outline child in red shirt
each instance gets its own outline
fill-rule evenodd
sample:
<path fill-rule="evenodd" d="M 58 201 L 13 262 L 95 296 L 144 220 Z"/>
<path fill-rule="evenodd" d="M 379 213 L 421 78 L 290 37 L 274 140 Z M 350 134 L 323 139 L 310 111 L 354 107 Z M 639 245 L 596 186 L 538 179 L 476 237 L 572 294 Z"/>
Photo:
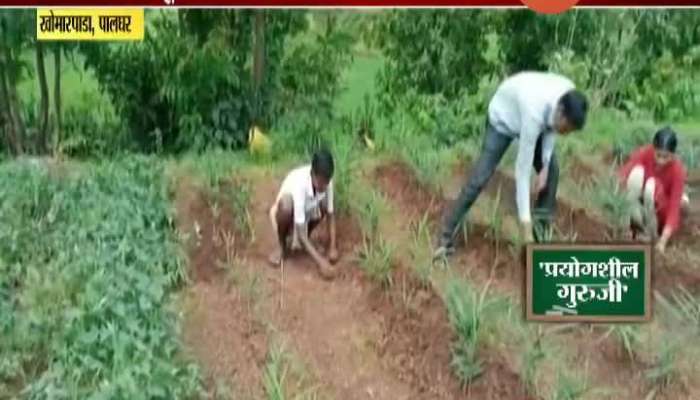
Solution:
<path fill-rule="evenodd" d="M 677 143 L 676 133 L 669 127 L 660 130 L 654 135 L 653 144 L 644 146 L 635 151 L 619 172 L 620 177 L 630 199 L 635 206 L 632 211 L 631 219 L 633 230 L 633 237 L 636 237 L 636 231 L 651 225 L 656 227 L 654 234 L 661 236 L 657 244 L 657 250 L 663 253 L 669 239 L 679 228 L 682 208 L 688 199 L 684 192 L 685 187 L 686 171 L 681 161 L 675 154 Z M 650 213 L 656 220 L 644 221 L 643 208 L 655 211 Z"/>

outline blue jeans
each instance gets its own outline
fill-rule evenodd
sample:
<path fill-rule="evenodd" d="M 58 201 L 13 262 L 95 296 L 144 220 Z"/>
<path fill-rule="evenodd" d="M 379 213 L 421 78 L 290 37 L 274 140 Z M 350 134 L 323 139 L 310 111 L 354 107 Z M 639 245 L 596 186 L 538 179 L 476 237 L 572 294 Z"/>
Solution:
<path fill-rule="evenodd" d="M 453 245 L 454 238 L 462 221 L 481 192 L 495 172 L 499 163 L 513 140 L 513 138 L 497 131 L 487 120 L 486 127 L 486 133 L 479 158 L 468 179 L 462 189 L 452 208 L 444 220 L 440 238 L 440 245 L 449 247 Z M 548 179 L 545 187 L 538 196 L 535 202 L 534 212 L 535 234 L 543 231 L 550 225 L 556 206 L 556 194 L 559 177 L 559 170 L 555 154 L 553 154 L 549 165 Z M 533 164 L 534 169 L 539 173 L 542 168 L 541 151 L 541 135 L 537 142 Z"/>

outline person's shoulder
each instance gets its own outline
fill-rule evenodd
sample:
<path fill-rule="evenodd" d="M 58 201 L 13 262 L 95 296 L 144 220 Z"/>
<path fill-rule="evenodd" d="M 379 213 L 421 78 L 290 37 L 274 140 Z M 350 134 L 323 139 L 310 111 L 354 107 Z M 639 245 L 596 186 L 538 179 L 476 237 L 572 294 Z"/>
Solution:
<path fill-rule="evenodd" d="M 687 174 L 687 170 L 683 162 L 679 157 L 675 157 L 672 161 L 672 163 L 671 167 L 675 173 L 676 175 L 681 176 L 684 180 Z"/>

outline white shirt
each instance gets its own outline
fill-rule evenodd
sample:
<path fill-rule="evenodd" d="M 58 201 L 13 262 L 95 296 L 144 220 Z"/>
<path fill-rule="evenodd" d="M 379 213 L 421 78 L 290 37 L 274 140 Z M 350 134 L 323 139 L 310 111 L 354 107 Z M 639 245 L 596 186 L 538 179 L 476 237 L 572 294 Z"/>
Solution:
<path fill-rule="evenodd" d="M 515 168 L 516 190 L 516 200 L 520 222 L 531 222 L 530 201 L 530 177 L 537 140 L 542 135 L 542 166 L 547 169 L 554 149 L 555 134 L 553 126 L 556 109 L 559 101 L 565 93 L 576 87 L 569 79 L 556 74 L 540 72 L 521 72 L 510 77 L 503 81 L 498 88 L 489 105 L 488 112 L 490 123 L 499 132 L 519 140 L 519 144 Z"/>
<path fill-rule="evenodd" d="M 326 205 L 328 213 L 333 213 L 333 180 L 330 181 L 325 192 L 318 193 L 314 193 L 311 174 L 311 165 L 307 164 L 293 170 L 287 175 L 282 184 L 276 200 L 277 202 L 284 195 L 288 194 L 292 195 L 294 212 L 294 221 L 296 225 L 302 225 L 306 223 L 319 208 L 322 201 Z"/>

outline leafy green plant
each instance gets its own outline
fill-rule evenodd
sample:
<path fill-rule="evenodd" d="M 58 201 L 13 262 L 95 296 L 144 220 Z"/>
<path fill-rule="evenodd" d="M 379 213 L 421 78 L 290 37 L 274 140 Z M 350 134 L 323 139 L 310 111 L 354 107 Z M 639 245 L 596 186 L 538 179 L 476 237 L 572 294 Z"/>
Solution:
<path fill-rule="evenodd" d="M 364 239 L 360 256 L 360 266 L 365 273 L 373 280 L 383 286 L 388 287 L 393 285 L 393 278 L 392 274 L 394 267 L 394 247 L 380 236 L 373 240 Z"/>
<path fill-rule="evenodd" d="M 457 375 L 465 386 L 480 375 L 483 371 L 483 364 L 477 355 L 481 341 L 482 318 L 485 308 L 489 305 L 486 301 L 486 290 L 479 294 L 465 282 L 459 281 L 453 281 L 448 284 L 446 295 L 446 303 L 450 322 L 457 334 L 457 340 L 452 346 L 453 355 L 451 364 Z"/>
<path fill-rule="evenodd" d="M 283 349 L 280 347 L 273 347 L 268 353 L 267 362 L 265 366 L 263 378 L 263 383 L 267 396 L 267 400 L 286 400 L 286 387 L 287 369 L 285 363 Z"/>
<path fill-rule="evenodd" d="M 412 265 L 417 277 L 423 285 L 429 285 L 431 275 L 433 267 L 432 257 L 431 234 L 428 219 L 429 215 L 426 212 L 421 219 L 412 223 L 411 228 L 412 236 L 411 257 Z"/>
<path fill-rule="evenodd" d="M 617 175 L 612 172 L 596 179 L 588 190 L 591 198 L 591 202 L 596 205 L 598 209 L 602 210 L 606 217 L 606 220 L 613 230 L 614 238 L 618 239 L 624 236 L 625 232 L 629 232 L 630 214 L 631 208 L 628 197 L 619 184 Z"/>
<path fill-rule="evenodd" d="M 379 222 L 381 213 L 384 211 L 385 207 L 384 200 L 381 194 L 373 189 L 369 191 L 359 191 L 357 201 L 355 204 L 356 210 L 355 210 L 359 217 L 360 226 L 365 240 L 372 242 L 379 236 Z"/>
<path fill-rule="evenodd" d="M 495 244 L 496 248 L 499 249 L 499 245 L 502 229 L 502 211 L 500 210 L 501 192 L 501 186 L 498 186 L 496 197 L 491 206 L 491 209 L 489 213 L 488 227 L 487 234 Z"/>
<path fill-rule="evenodd" d="M 45 398 L 61 392 L 65 397 L 179 398 L 196 397 L 202 394 L 200 374 L 196 366 L 181 358 L 177 337 L 178 319 L 167 308 L 169 293 L 186 279 L 186 271 L 175 233 L 161 163 L 139 156 L 93 164 L 69 176 L 55 177 L 45 167 L 11 163 L 0 166 L 0 213 L 6 216 L 0 229 L 0 307 L 2 311 L 0 335 L 0 359 L 9 361 L 1 369 L 0 382 L 11 382 L 29 398 Z"/>

